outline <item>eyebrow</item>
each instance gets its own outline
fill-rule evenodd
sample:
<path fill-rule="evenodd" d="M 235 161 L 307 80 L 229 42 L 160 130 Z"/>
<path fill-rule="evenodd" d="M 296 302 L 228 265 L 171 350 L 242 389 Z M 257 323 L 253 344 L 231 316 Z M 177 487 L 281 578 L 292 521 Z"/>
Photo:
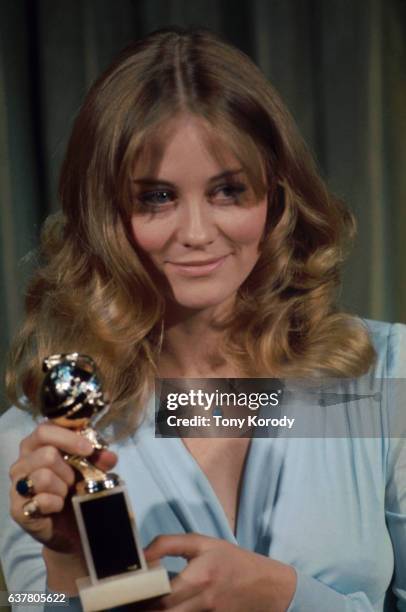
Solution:
<path fill-rule="evenodd" d="M 166 185 L 171 187 L 175 187 L 175 185 L 169 181 L 163 179 L 151 177 L 141 177 L 143 178 L 132 179 L 133 183 L 145 185 Z M 209 184 L 219 180 L 232 177 L 233 176 L 241 173 L 244 171 L 242 168 L 226 170 L 217 175 L 214 176 L 209 179 Z"/>

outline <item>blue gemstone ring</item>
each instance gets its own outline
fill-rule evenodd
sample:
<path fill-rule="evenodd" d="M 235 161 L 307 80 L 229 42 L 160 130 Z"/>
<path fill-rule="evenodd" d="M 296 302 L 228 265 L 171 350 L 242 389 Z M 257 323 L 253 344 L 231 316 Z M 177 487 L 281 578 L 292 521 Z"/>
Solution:
<path fill-rule="evenodd" d="M 17 492 L 21 495 L 25 497 L 31 497 L 35 495 L 34 486 L 32 480 L 28 477 L 18 480 L 15 486 Z"/>

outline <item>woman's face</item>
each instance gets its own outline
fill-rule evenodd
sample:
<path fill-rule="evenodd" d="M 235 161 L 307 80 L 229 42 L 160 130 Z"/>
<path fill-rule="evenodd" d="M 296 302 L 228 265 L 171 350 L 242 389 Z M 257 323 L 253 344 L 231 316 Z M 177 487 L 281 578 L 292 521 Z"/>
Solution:
<path fill-rule="evenodd" d="M 259 256 L 258 247 L 264 231 L 267 212 L 267 201 L 266 194 L 259 202 L 237 158 L 221 144 L 221 161 L 214 157 L 207 144 L 207 126 L 202 119 L 188 115 L 173 120 L 168 126 L 167 143 L 160 162 L 152 174 L 138 162 L 134 169 L 132 187 L 135 206 L 131 221 L 133 234 L 136 244 L 152 263 L 160 275 L 164 285 L 167 298 L 184 307 L 192 309 L 206 309 L 228 303 L 251 272 Z"/>

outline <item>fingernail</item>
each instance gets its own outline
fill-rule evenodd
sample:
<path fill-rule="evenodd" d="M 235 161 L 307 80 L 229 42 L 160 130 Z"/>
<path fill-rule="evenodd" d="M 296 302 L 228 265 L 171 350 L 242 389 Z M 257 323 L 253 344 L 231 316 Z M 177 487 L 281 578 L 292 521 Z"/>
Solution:
<path fill-rule="evenodd" d="M 79 441 L 79 448 L 81 453 L 88 454 L 92 452 L 93 448 L 91 444 L 88 440 L 83 439 Z"/>

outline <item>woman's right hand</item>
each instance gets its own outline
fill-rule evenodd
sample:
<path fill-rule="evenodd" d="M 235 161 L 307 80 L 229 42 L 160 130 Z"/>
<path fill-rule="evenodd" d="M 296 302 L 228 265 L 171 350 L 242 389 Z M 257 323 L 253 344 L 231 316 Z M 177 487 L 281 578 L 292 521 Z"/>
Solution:
<path fill-rule="evenodd" d="M 110 470 L 118 460 L 114 452 L 106 450 L 95 452 L 89 441 L 76 432 L 48 423 L 42 423 L 28 436 L 21 441 L 19 459 L 10 467 L 10 476 L 12 484 L 10 493 L 11 503 L 11 516 L 22 528 L 51 551 L 73 555 L 82 556 L 80 540 L 70 501 L 71 495 L 75 492 L 74 485 L 77 475 L 73 468 L 62 458 L 65 453 L 89 457 L 93 454 L 92 463 L 104 471 Z M 16 483 L 22 478 L 29 478 L 33 484 L 35 501 L 39 511 L 33 516 L 24 516 L 24 505 L 31 500 L 16 491 Z"/>

